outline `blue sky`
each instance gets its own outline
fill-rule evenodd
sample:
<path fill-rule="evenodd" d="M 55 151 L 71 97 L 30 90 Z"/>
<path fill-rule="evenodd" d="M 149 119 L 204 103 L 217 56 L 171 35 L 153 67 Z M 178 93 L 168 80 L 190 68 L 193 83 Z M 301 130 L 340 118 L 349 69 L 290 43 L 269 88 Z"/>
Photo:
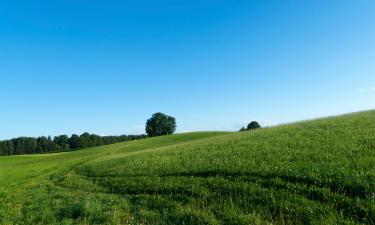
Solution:
<path fill-rule="evenodd" d="M 178 0 L 84 1 L 80 0 L 48 1 L 11 1 L 5 0 L 0 2 L 0 139 L 22 136 L 32 136 L 80 133 L 86 131 L 99 134 L 143 133 L 145 121 L 154 113 L 160 111 L 177 117 L 179 132 L 202 130 L 236 130 L 254 118 L 264 125 L 270 125 L 375 108 L 375 2 L 367 0 L 352 1 L 340 0 L 288 1 Z"/>

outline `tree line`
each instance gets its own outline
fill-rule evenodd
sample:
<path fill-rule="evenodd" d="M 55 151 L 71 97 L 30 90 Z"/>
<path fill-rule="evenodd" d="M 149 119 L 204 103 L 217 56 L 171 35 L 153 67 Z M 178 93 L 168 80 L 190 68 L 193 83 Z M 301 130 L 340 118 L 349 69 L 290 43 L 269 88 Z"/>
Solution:
<path fill-rule="evenodd" d="M 101 136 L 93 134 L 90 134 L 86 132 L 80 135 L 73 134 L 70 138 L 66 135 L 55 136 L 54 138 L 41 136 L 37 138 L 27 137 L 23 137 L 15 138 L 10 140 L 0 141 L 0 156 L 9 155 L 44 153 L 67 150 L 71 150 L 87 148 L 134 140 L 145 138 L 148 136 L 153 137 L 173 134 L 177 127 L 175 118 L 159 112 L 152 115 L 152 117 L 146 122 L 146 130 L 147 136 L 143 134 L 141 135 L 132 135 L 110 136 Z M 239 131 L 243 131 L 259 129 L 261 128 L 260 124 L 256 121 L 251 121 L 246 128 L 242 127 Z"/>
<path fill-rule="evenodd" d="M 79 135 L 74 134 L 70 137 L 66 135 L 55 136 L 54 138 L 42 136 L 37 138 L 29 137 L 23 137 L 15 138 L 8 140 L 0 141 L 0 155 L 14 155 L 25 154 L 44 153 L 58 151 L 71 150 L 94 147 L 115 143 L 128 141 L 141 139 L 146 137 L 146 135 L 132 135 L 110 136 L 101 136 L 93 134 L 86 133 Z"/>
<path fill-rule="evenodd" d="M 55 136 L 54 138 L 42 136 L 37 138 L 29 137 L 21 137 L 8 140 L 0 141 L 0 156 L 27 154 L 44 153 L 88 148 L 128 141 L 146 138 L 147 136 L 143 134 L 139 135 L 104 136 L 86 133 L 80 135 L 74 134 L 70 137 L 66 135 Z M 176 128 L 176 122 L 175 118 L 161 113 L 156 113 L 147 121 L 146 128 L 146 132 L 149 137 L 152 137 L 164 135 L 173 134 Z"/>

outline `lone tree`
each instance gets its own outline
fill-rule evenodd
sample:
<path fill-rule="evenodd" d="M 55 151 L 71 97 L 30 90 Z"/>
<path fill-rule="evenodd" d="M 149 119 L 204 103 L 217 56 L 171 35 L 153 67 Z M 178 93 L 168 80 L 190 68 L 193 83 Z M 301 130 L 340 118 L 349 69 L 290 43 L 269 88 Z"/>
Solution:
<path fill-rule="evenodd" d="M 247 130 L 253 130 L 261 128 L 260 124 L 256 121 L 253 121 L 249 123 L 247 127 Z"/>
<path fill-rule="evenodd" d="M 176 128 L 176 122 L 175 118 L 164 114 L 159 112 L 160 113 L 156 113 L 147 121 L 146 126 L 146 133 L 151 137 L 172 134 L 175 132 Z"/>

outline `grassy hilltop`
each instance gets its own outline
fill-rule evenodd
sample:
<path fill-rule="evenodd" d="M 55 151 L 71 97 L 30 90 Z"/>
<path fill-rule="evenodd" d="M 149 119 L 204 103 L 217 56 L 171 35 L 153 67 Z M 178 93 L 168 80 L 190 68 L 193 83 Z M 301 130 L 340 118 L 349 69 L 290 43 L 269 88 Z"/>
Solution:
<path fill-rule="evenodd" d="M 73 152 L 39 155 L 0 157 L 0 224 L 375 224 L 375 111 L 366 112 L 303 122 L 241 133 L 210 132 L 191 133 L 152 138 L 100 147 Z"/>

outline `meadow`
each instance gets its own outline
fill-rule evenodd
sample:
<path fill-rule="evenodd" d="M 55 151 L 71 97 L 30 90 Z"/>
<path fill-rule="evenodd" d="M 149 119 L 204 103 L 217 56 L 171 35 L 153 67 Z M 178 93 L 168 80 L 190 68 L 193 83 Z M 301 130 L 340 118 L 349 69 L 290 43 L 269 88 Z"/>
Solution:
<path fill-rule="evenodd" d="M 202 132 L 171 135 L 128 142 L 71 152 L 36 155 L 0 157 L 0 224 L 375 224 L 375 111 L 369 111 L 340 116 L 301 122 L 252 131 L 232 133 L 228 132 Z"/>

